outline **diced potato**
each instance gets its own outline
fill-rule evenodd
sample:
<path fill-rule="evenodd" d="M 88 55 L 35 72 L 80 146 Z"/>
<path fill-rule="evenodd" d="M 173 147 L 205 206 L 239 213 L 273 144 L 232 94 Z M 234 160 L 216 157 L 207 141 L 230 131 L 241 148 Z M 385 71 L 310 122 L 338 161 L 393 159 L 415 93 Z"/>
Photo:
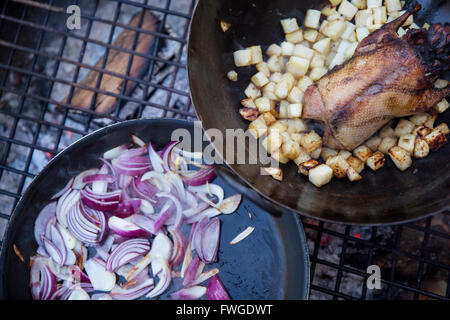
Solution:
<path fill-rule="evenodd" d="M 251 98 L 247 98 L 242 100 L 241 101 L 242 106 L 249 108 L 257 109 L 256 105 L 255 104 L 253 99 Z"/>
<path fill-rule="evenodd" d="M 413 22 L 409 27 L 409 29 L 420 29 L 420 28 L 417 24 Z"/>
<path fill-rule="evenodd" d="M 351 155 L 352 157 L 352 153 L 347 150 L 340 150 L 338 154 L 340 156 L 344 159 L 347 160 Z"/>
<path fill-rule="evenodd" d="M 276 84 L 274 82 L 270 82 L 266 84 L 262 89 L 263 96 L 266 97 L 271 100 L 278 101 L 279 99 L 275 94 L 274 92 Z"/>
<path fill-rule="evenodd" d="M 314 29 L 308 29 L 303 32 L 303 38 L 308 41 L 312 43 L 314 43 L 316 41 L 318 33 L 318 31 Z"/>
<path fill-rule="evenodd" d="M 440 88 L 441 89 L 446 87 L 449 83 L 450 82 L 444 79 L 437 79 L 434 84 L 435 89 L 436 88 Z M 443 100 L 445 100 L 444 98 Z"/>
<path fill-rule="evenodd" d="M 405 27 L 412 25 L 414 21 L 413 20 L 413 15 L 410 15 L 406 21 L 404 22 L 402 26 Z M 403 10 L 399 12 L 398 15 L 399 16 L 403 15 L 406 11 L 407 10 Z"/>
<path fill-rule="evenodd" d="M 294 104 L 289 104 L 288 109 L 288 118 L 291 119 L 300 118 L 302 113 L 302 108 L 303 108 L 302 104 L 298 103 Z"/>
<path fill-rule="evenodd" d="M 281 70 L 281 66 L 279 62 L 279 56 L 272 55 L 267 61 L 267 66 L 268 66 L 270 71 L 274 73 L 280 72 Z"/>
<path fill-rule="evenodd" d="M 272 112 L 264 112 L 262 115 L 268 127 L 275 123 L 278 120 L 275 117 Z"/>
<path fill-rule="evenodd" d="M 288 127 L 287 131 L 290 133 L 296 133 L 305 132 L 309 129 L 308 128 L 305 122 L 301 119 L 288 119 L 287 122 Z"/>
<path fill-rule="evenodd" d="M 345 59 L 347 59 L 351 58 L 354 54 L 359 43 L 355 41 L 356 42 L 352 42 L 352 43 L 346 50 L 344 55 L 345 57 Z"/>
<path fill-rule="evenodd" d="M 310 154 L 321 147 L 322 145 L 322 138 L 314 131 L 310 131 L 309 133 L 303 136 L 303 139 L 301 143 L 301 146 Z"/>
<path fill-rule="evenodd" d="M 422 125 L 423 126 L 416 126 L 411 133 L 412 134 L 417 136 L 424 137 L 430 133 L 431 133 L 431 129 L 426 127 Z"/>
<path fill-rule="evenodd" d="M 255 98 L 254 102 L 256 106 L 260 113 L 268 112 L 274 109 L 275 106 L 273 101 L 272 101 L 266 97 L 260 97 L 256 99 Z"/>
<path fill-rule="evenodd" d="M 321 14 L 327 17 L 335 13 L 336 12 L 336 6 L 342 1 L 338 1 L 340 2 L 335 5 L 331 4 L 327 5 L 321 9 Z"/>
<path fill-rule="evenodd" d="M 269 167 L 265 167 L 264 170 L 265 171 L 275 179 L 279 181 L 282 181 L 283 179 L 283 174 L 281 168 Z"/>
<path fill-rule="evenodd" d="M 281 100 L 279 104 L 278 118 L 284 119 L 288 118 L 288 112 L 289 102 L 286 100 Z"/>
<path fill-rule="evenodd" d="M 392 125 L 388 124 L 381 129 L 379 134 L 381 138 L 390 137 L 391 137 L 395 135 L 394 131 L 391 126 Z"/>
<path fill-rule="evenodd" d="M 248 49 L 244 49 L 242 50 L 238 50 L 233 53 L 234 58 L 234 62 L 237 67 L 240 67 L 247 66 L 251 65 L 252 59 L 252 50 Z"/>
<path fill-rule="evenodd" d="M 333 171 L 329 166 L 322 164 L 310 170 L 309 171 L 308 178 L 309 176 L 309 181 L 315 185 L 316 187 L 320 187 L 330 182 L 333 176 Z"/>
<path fill-rule="evenodd" d="M 357 181 L 362 179 L 362 177 L 354 168 L 350 166 L 347 170 L 346 174 L 348 179 L 353 182 L 353 181 Z"/>
<path fill-rule="evenodd" d="M 284 156 L 292 160 L 296 159 L 300 154 L 301 153 L 301 149 L 300 145 L 296 142 L 291 140 L 284 142 L 281 147 L 281 150 Z"/>
<path fill-rule="evenodd" d="M 352 156 L 351 156 L 346 159 L 346 160 L 349 165 L 357 172 L 359 173 L 362 172 L 365 166 L 363 161 L 362 161 L 356 157 Z"/>
<path fill-rule="evenodd" d="M 439 103 L 434 106 L 434 108 L 438 113 L 442 113 L 448 109 L 449 107 L 449 103 L 444 97 Z"/>
<path fill-rule="evenodd" d="M 323 35 L 322 31 L 323 31 L 326 26 L 329 22 L 328 20 L 323 20 L 321 24 L 320 23 L 319 31 L 319 35 Z M 317 41 L 321 40 L 322 39 L 318 39 Z"/>
<path fill-rule="evenodd" d="M 445 134 L 437 130 L 434 130 L 424 138 L 427 143 L 428 144 L 431 151 L 435 151 L 444 145 L 447 141 Z"/>
<path fill-rule="evenodd" d="M 294 76 L 290 73 L 285 73 L 275 87 L 275 92 L 274 90 L 275 95 L 281 99 L 285 99 L 288 95 L 290 91 L 293 87 L 295 82 Z M 295 58 L 297 57 L 292 57 Z M 302 58 L 297 58 L 300 59 Z"/>
<path fill-rule="evenodd" d="M 385 155 L 383 153 L 379 152 L 376 152 L 366 160 L 366 165 L 372 169 L 373 171 L 377 171 L 378 170 L 385 165 L 386 159 Z"/>
<path fill-rule="evenodd" d="M 424 158 L 429 155 L 430 149 L 428 143 L 421 137 L 419 136 L 417 136 L 415 141 L 414 152 L 413 154 L 415 158 Z"/>
<path fill-rule="evenodd" d="M 282 134 L 278 131 L 271 131 L 271 133 L 266 136 L 261 142 L 264 147 L 267 151 L 268 153 L 272 154 L 276 151 L 281 147 L 283 142 L 282 138 Z"/>
<path fill-rule="evenodd" d="M 374 8 L 381 7 L 382 5 L 382 0 L 367 0 L 367 8 Z"/>
<path fill-rule="evenodd" d="M 329 53 L 331 45 L 331 39 L 329 38 L 325 38 L 323 39 L 318 41 L 314 44 L 312 48 L 318 52 L 324 55 L 326 55 Z"/>
<path fill-rule="evenodd" d="M 428 30 L 430 26 L 428 23 L 423 23 L 425 24 L 421 27 Z"/>
<path fill-rule="evenodd" d="M 342 178 L 346 177 L 347 173 L 347 170 L 350 166 L 345 159 L 337 155 L 335 156 L 330 157 L 326 160 L 326 164 L 330 167 L 331 167 L 333 171 L 333 175 L 338 178 Z"/>
<path fill-rule="evenodd" d="M 387 21 L 387 16 L 386 7 L 382 6 L 373 9 L 373 15 L 374 23 L 377 24 L 385 24 Z"/>
<path fill-rule="evenodd" d="M 256 86 L 260 88 L 266 85 L 269 81 L 269 80 L 263 72 L 257 72 L 256 74 L 251 77 L 251 80 L 255 85 Z"/>
<path fill-rule="evenodd" d="M 301 104 L 302 102 L 303 97 L 304 93 L 297 87 L 293 87 L 289 93 L 287 99 L 290 103 L 297 104 Z"/>
<path fill-rule="evenodd" d="M 309 77 L 314 81 L 316 81 L 323 77 L 328 71 L 328 69 L 324 67 L 314 67 L 309 74 Z"/>
<path fill-rule="evenodd" d="M 354 19 L 353 18 L 358 11 L 358 8 L 346 0 L 343 0 L 340 5 L 338 11 L 338 12 L 342 15 L 348 20 Z"/>
<path fill-rule="evenodd" d="M 336 12 L 334 13 L 327 18 L 328 22 L 330 22 L 336 20 L 345 20 L 345 19 L 340 13 Z"/>
<path fill-rule="evenodd" d="M 339 5 L 342 1 L 343 0 L 329 0 L 332 5 L 335 6 Z"/>
<path fill-rule="evenodd" d="M 301 76 L 306 74 L 308 70 L 310 61 L 306 59 L 298 57 L 299 56 L 291 56 L 287 64 L 286 65 L 286 71 L 292 74 L 295 78 L 299 78 Z"/>
<path fill-rule="evenodd" d="M 319 157 L 325 161 L 330 157 L 336 156 L 338 155 L 338 151 L 337 150 L 326 147 L 322 147 L 321 153 Z"/>
<path fill-rule="evenodd" d="M 285 157 L 282 153 L 280 149 L 278 149 L 278 150 L 271 154 L 271 157 L 280 163 L 286 164 L 285 163 L 289 162 L 289 159 Z"/>
<path fill-rule="evenodd" d="M 377 151 L 379 146 L 381 143 L 382 139 L 381 137 L 376 135 L 372 137 L 365 142 L 365 145 L 370 148 L 373 152 Z"/>
<path fill-rule="evenodd" d="M 309 9 L 308 11 L 307 9 L 306 16 L 304 21 L 304 25 L 306 28 L 317 29 L 319 26 L 319 24 L 321 12 L 317 10 Z"/>
<path fill-rule="evenodd" d="M 427 113 L 419 113 L 410 117 L 409 120 L 410 121 L 416 125 L 419 126 L 424 124 L 431 116 Z"/>
<path fill-rule="evenodd" d="M 415 142 L 416 136 L 412 134 L 407 134 L 402 136 L 401 136 L 398 141 L 398 146 L 409 152 L 409 153 L 413 153 L 414 149 Z"/>
<path fill-rule="evenodd" d="M 354 43 L 358 44 L 358 42 L 356 34 L 356 28 L 355 31 L 353 31 L 349 39 L 348 40 Z"/>
<path fill-rule="evenodd" d="M 269 56 L 280 56 L 282 52 L 281 49 L 281 47 L 277 44 L 271 44 L 266 51 L 266 54 Z"/>
<path fill-rule="evenodd" d="M 394 134 L 398 137 L 400 137 L 406 134 L 410 134 L 415 127 L 415 124 L 405 119 L 400 119 L 397 125 L 394 130 Z"/>
<path fill-rule="evenodd" d="M 370 32 L 373 32 L 378 29 L 382 27 L 382 24 L 378 24 L 372 23 L 374 24 L 368 25 L 368 28 Z"/>
<path fill-rule="evenodd" d="M 356 28 L 356 31 L 357 39 L 359 42 L 363 40 L 366 36 L 368 36 L 370 32 L 366 26 L 362 27 L 360 27 Z"/>
<path fill-rule="evenodd" d="M 236 71 L 232 70 L 227 73 L 227 78 L 231 81 L 232 81 L 236 82 L 238 79 L 238 75 Z"/>
<path fill-rule="evenodd" d="M 310 154 L 311 158 L 316 159 L 316 160 L 320 158 L 321 150 L 323 148 L 319 148 L 315 150 Z"/>
<path fill-rule="evenodd" d="M 395 146 L 390 149 L 389 149 L 388 153 L 391 159 L 397 167 L 399 170 L 404 171 L 412 165 L 412 160 L 410 154 L 410 153 L 398 146 Z"/>
<path fill-rule="evenodd" d="M 239 110 L 240 114 L 242 118 L 249 121 L 252 121 L 256 120 L 259 114 L 259 112 L 258 110 L 253 108 L 241 107 Z"/>
<path fill-rule="evenodd" d="M 406 30 L 401 27 L 397 30 L 397 33 L 399 37 L 403 37 L 407 32 Z"/>
<path fill-rule="evenodd" d="M 372 151 L 366 145 L 362 145 L 353 150 L 353 155 L 360 159 L 360 160 L 364 162 L 372 155 Z"/>
<path fill-rule="evenodd" d="M 268 79 L 271 75 L 271 72 L 269 68 L 267 63 L 265 62 L 261 62 L 257 64 L 256 65 L 256 69 L 260 72 L 262 72 Z"/>
<path fill-rule="evenodd" d="M 346 40 L 350 40 L 354 31 L 355 31 L 356 27 L 354 24 L 348 21 L 345 21 L 345 29 L 343 33 L 341 34 L 341 38 Z"/>
<path fill-rule="evenodd" d="M 263 117 L 261 116 L 258 117 L 258 118 L 250 123 L 248 129 L 252 135 L 256 138 L 258 138 L 265 134 L 267 131 L 267 126 Z"/>
<path fill-rule="evenodd" d="M 305 39 L 303 41 L 298 44 L 300 44 L 306 47 L 311 48 L 312 44 L 310 42 Z"/>
<path fill-rule="evenodd" d="M 281 55 L 284 56 L 292 56 L 294 51 L 295 46 L 294 44 L 290 42 L 285 41 L 281 43 Z"/>
<path fill-rule="evenodd" d="M 314 55 L 315 51 L 301 44 L 297 44 L 294 49 L 293 55 L 299 57 L 303 58 L 309 61 L 310 60 L 311 60 Z"/>
<path fill-rule="evenodd" d="M 326 36 L 330 38 L 335 41 L 335 40 L 339 39 L 346 29 L 346 25 L 345 21 L 341 20 L 333 20 L 328 23 L 321 32 Z M 345 0 L 345 2 L 347 2 L 348 3 L 349 2 Z M 340 5 L 342 6 L 344 2 Z"/>
<path fill-rule="evenodd" d="M 388 12 L 397 11 L 401 10 L 402 8 L 402 4 L 401 6 L 400 0 L 385 0 L 385 4 Z"/>
<path fill-rule="evenodd" d="M 337 52 L 337 50 L 342 40 L 343 39 L 338 39 L 336 40 L 331 42 L 331 44 L 330 51 L 335 52 Z"/>
<path fill-rule="evenodd" d="M 279 57 L 278 58 L 278 62 L 280 66 L 280 72 L 284 72 L 285 70 L 287 59 L 287 57 L 281 56 Z"/>
<path fill-rule="evenodd" d="M 303 76 L 299 78 L 296 86 L 304 92 L 305 92 L 310 85 L 314 83 L 313 82 L 312 79 L 307 76 Z"/>
<path fill-rule="evenodd" d="M 281 79 L 283 74 L 280 72 L 275 72 L 271 74 L 269 79 L 270 81 L 275 83 L 275 84 L 279 82 Z"/>
<path fill-rule="evenodd" d="M 285 39 L 289 42 L 295 44 L 299 43 L 303 41 L 303 33 L 302 29 L 298 29 L 298 30 L 292 32 L 285 35 Z"/>
<path fill-rule="evenodd" d="M 273 132 L 278 132 L 278 134 L 282 134 L 282 133 L 287 131 L 288 127 L 286 124 L 281 121 L 277 121 L 271 125 L 268 129 L 267 133 L 270 134 Z"/>
<path fill-rule="evenodd" d="M 293 160 L 296 165 L 299 166 L 300 166 L 300 164 L 305 162 L 311 160 L 311 158 L 309 154 L 301 147 L 300 146 L 300 151 L 299 156 L 295 159 Z"/>
<path fill-rule="evenodd" d="M 437 126 L 432 130 L 434 131 L 438 131 L 444 134 L 445 135 L 449 134 L 449 128 L 447 124 L 445 123 L 441 123 L 441 124 Z"/>
<path fill-rule="evenodd" d="M 356 13 L 355 18 L 355 24 L 357 28 L 360 27 L 367 27 L 372 24 L 373 24 L 373 18 L 372 11 L 368 9 L 364 9 L 366 10 L 361 10 Z"/>
<path fill-rule="evenodd" d="M 397 137 L 389 136 L 383 138 L 379 146 L 378 145 L 378 150 L 383 153 L 386 154 L 388 153 L 389 149 L 397 145 Z"/>
<path fill-rule="evenodd" d="M 224 21 L 220 21 L 220 26 L 223 32 L 224 32 L 228 31 L 231 26 L 231 24 Z"/>
<path fill-rule="evenodd" d="M 252 83 L 250 83 L 247 87 L 244 92 L 245 94 L 248 98 L 255 99 L 261 96 L 261 92 L 259 88 L 258 88 Z"/>
<path fill-rule="evenodd" d="M 345 63 L 345 58 L 344 54 L 337 52 L 331 60 L 329 64 L 329 68 L 330 70 L 334 68 L 334 67 L 343 63 L 344 61 Z"/>
<path fill-rule="evenodd" d="M 253 46 L 249 48 L 251 51 L 251 56 L 252 56 L 251 60 L 251 64 L 257 64 L 261 62 L 263 62 L 263 58 L 262 51 L 260 46 Z"/>
<path fill-rule="evenodd" d="M 325 64 L 325 57 L 323 55 L 319 54 L 316 52 L 311 60 L 310 65 L 311 68 L 319 67 L 323 67 Z"/>
<path fill-rule="evenodd" d="M 309 175 L 309 171 L 314 168 L 320 165 L 320 164 L 317 160 L 313 159 L 311 159 L 301 163 L 298 166 L 298 173 L 300 173 L 307 176 Z"/>
<path fill-rule="evenodd" d="M 296 18 L 290 18 L 286 19 L 282 19 L 280 22 L 282 26 L 284 33 L 286 34 L 290 33 L 299 29 L 299 27 Z"/>
<path fill-rule="evenodd" d="M 434 127 L 434 123 L 437 118 L 437 116 L 435 113 L 434 115 L 430 116 L 431 117 L 427 119 L 423 124 L 426 128 L 427 127 L 431 129 Z"/>
<path fill-rule="evenodd" d="M 352 0 L 351 3 L 356 7 L 361 10 L 366 9 L 367 7 L 367 1 L 365 0 Z"/>

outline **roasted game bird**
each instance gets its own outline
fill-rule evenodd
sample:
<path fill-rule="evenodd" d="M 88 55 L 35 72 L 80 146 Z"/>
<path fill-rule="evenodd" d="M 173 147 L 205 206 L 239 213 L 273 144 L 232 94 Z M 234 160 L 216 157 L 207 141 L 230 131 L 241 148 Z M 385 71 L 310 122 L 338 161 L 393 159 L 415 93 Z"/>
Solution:
<path fill-rule="evenodd" d="M 401 38 L 397 34 L 398 29 L 410 15 L 421 9 L 419 3 L 413 3 L 403 15 L 370 34 L 358 46 L 353 57 L 344 64 L 336 67 L 315 84 L 308 87 L 304 97 L 303 117 L 324 121 L 324 144 L 330 148 L 352 150 L 361 144 L 393 118 L 406 116 L 425 111 L 450 94 L 450 88 L 436 89 L 433 84 L 442 72 L 448 69 L 450 58 L 450 25 L 433 24 L 429 29 L 413 29 Z"/>

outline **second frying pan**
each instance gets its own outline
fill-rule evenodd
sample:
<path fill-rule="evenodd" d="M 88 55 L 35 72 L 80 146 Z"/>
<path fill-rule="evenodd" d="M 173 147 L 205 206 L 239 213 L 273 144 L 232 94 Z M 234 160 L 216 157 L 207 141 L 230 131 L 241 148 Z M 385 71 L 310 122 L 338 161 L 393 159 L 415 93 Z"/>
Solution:
<path fill-rule="evenodd" d="M 229 164 L 233 171 L 261 197 L 271 200 L 276 204 L 304 215 L 328 221 L 373 225 L 397 223 L 419 219 L 431 214 L 445 210 L 449 207 L 450 197 L 449 187 L 450 183 L 450 143 L 422 160 L 414 160 L 413 166 L 405 172 L 400 172 L 389 160 L 385 168 L 375 173 L 365 169 L 362 181 L 354 183 L 335 179 L 330 183 L 319 189 L 309 183 L 305 177 L 297 174 L 297 168 L 292 162 L 282 166 L 284 175 L 283 182 L 279 182 L 268 176 L 260 175 L 260 164 Z M 280 43 L 284 37 L 279 20 L 288 17 L 295 17 L 302 24 L 307 9 L 320 7 L 321 1 L 261 0 L 199 0 L 192 21 L 188 52 L 188 73 L 192 99 L 198 116 L 205 130 L 215 128 L 225 133 L 226 129 L 247 128 L 249 123 L 242 119 L 238 111 L 244 90 L 255 71 L 254 67 L 236 68 L 233 62 L 233 51 L 253 45 L 261 45 L 264 51 L 271 43 Z M 448 23 L 450 15 L 450 1 L 421 0 L 422 10 L 414 17 L 420 26 L 423 22 L 433 23 Z M 238 82 L 231 82 L 226 77 L 226 73 L 231 70 L 236 70 L 240 76 Z M 224 34 L 219 25 L 221 19 L 232 24 L 231 28 Z M 448 110 L 438 121 L 450 122 L 450 114 Z M 226 159 L 226 149 L 222 155 Z M 250 152 L 246 145 L 246 153 Z"/>

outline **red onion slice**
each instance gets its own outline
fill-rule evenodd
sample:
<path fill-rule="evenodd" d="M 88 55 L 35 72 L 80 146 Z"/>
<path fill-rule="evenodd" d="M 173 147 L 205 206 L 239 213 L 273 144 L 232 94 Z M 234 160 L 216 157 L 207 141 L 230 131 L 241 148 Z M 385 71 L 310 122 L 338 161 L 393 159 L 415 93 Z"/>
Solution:
<path fill-rule="evenodd" d="M 45 258 L 33 257 L 32 256 L 31 261 L 32 265 L 30 271 L 30 284 L 32 296 L 34 300 L 50 300 L 56 290 L 57 283 L 55 277 L 48 266 Z"/>
<path fill-rule="evenodd" d="M 41 240 L 41 236 L 45 234 L 45 230 L 47 226 L 50 219 L 55 216 L 56 210 L 56 202 L 51 202 L 51 203 L 45 206 L 39 213 L 35 221 L 34 228 L 34 235 L 35 239 L 39 246 L 43 245 L 42 244 Z"/>
<path fill-rule="evenodd" d="M 66 256 L 66 251 L 62 252 L 59 251 L 55 244 L 52 243 L 49 239 L 44 236 L 42 236 L 41 240 L 46 251 L 53 260 L 60 266 L 64 264 Z"/>
<path fill-rule="evenodd" d="M 84 177 L 96 174 L 98 171 L 98 169 L 94 168 L 93 169 L 89 169 L 84 171 L 80 173 L 76 176 L 72 185 L 72 189 L 80 190 L 84 188 L 86 184 L 87 183 L 83 182 Z"/>
<path fill-rule="evenodd" d="M 120 267 L 126 264 L 135 258 L 143 256 L 149 252 L 150 248 L 150 244 L 148 240 L 140 238 L 142 239 L 131 239 L 124 242 L 117 246 L 111 253 L 106 261 L 106 270 L 114 272 Z"/>
<path fill-rule="evenodd" d="M 162 272 L 158 273 L 159 280 L 155 287 L 144 297 L 151 298 L 155 297 L 161 294 L 167 289 L 170 284 L 172 279 L 171 275 L 171 271 L 170 268 L 165 259 L 158 255 L 154 257 L 156 258 L 155 262 L 158 261 L 161 266 L 161 268 Z"/>
<path fill-rule="evenodd" d="M 198 170 L 193 170 L 186 172 L 182 173 L 183 179 L 183 180 L 187 185 L 192 186 L 200 186 L 213 181 L 216 177 L 215 166 L 211 165 L 202 165 L 202 167 Z"/>
<path fill-rule="evenodd" d="M 193 286 L 188 288 L 184 288 L 175 292 L 171 294 L 171 299 L 174 300 L 196 300 L 200 298 L 206 294 L 207 290 L 207 288 L 202 286 Z"/>
<path fill-rule="evenodd" d="M 116 180 L 114 176 L 107 174 L 96 173 L 96 174 L 85 176 L 82 181 L 85 183 L 102 182 L 112 183 Z"/>
<path fill-rule="evenodd" d="M 111 291 L 116 283 L 116 275 L 112 272 L 106 271 L 106 266 L 104 261 L 100 259 L 96 258 L 91 258 L 84 263 L 84 267 L 94 289 L 100 291 Z"/>
<path fill-rule="evenodd" d="M 202 233 L 201 244 L 201 249 L 203 261 L 208 264 L 217 261 L 217 253 L 219 245 L 220 237 L 220 221 L 217 217 L 210 220 L 208 224 L 204 228 Z"/>
<path fill-rule="evenodd" d="M 137 225 L 139 227 L 152 234 L 156 234 L 155 227 L 155 221 L 148 217 L 140 214 L 137 214 L 130 216 L 129 221 Z"/>
<path fill-rule="evenodd" d="M 150 233 L 133 223 L 118 217 L 113 216 L 109 218 L 108 223 L 109 228 L 114 232 L 119 235 L 128 238 L 141 237 L 150 236 Z"/>
<path fill-rule="evenodd" d="M 231 300 L 231 298 L 217 275 L 214 275 L 209 281 L 207 289 L 207 299 L 210 300 Z"/>
<path fill-rule="evenodd" d="M 67 220 L 66 222 L 67 217 L 66 217 L 70 209 L 76 204 L 77 204 L 81 196 L 80 195 L 80 191 L 78 190 L 68 190 L 68 192 L 59 198 L 56 209 L 56 213 L 57 219 L 60 224 L 65 227 L 67 227 Z"/>
<path fill-rule="evenodd" d="M 183 221 L 183 217 L 182 206 L 180 202 L 176 197 L 171 194 L 167 193 L 158 193 L 156 196 L 160 198 L 167 198 L 171 200 L 175 206 L 176 212 L 175 211 L 176 216 L 175 217 L 174 228 L 176 228 L 177 229 L 181 227 Z"/>
<path fill-rule="evenodd" d="M 120 203 L 119 204 L 115 211 L 114 209 L 113 215 L 117 216 L 121 218 L 125 218 L 135 214 L 138 213 L 141 205 L 141 200 L 139 199 L 129 199 L 131 200 L 126 200 Z"/>
<path fill-rule="evenodd" d="M 84 204 L 93 209 L 103 211 L 113 211 L 118 207 L 122 193 L 121 190 L 118 190 L 110 192 L 101 193 L 97 193 L 93 191 L 88 187 L 87 187 L 81 191 L 81 198 Z"/>
<path fill-rule="evenodd" d="M 173 251 L 172 255 L 169 260 L 170 266 L 174 267 L 178 266 L 183 260 L 185 253 L 187 245 L 187 239 L 183 232 L 182 231 L 171 226 L 167 229 L 172 237 L 173 241 Z"/>
<path fill-rule="evenodd" d="M 213 268 L 209 270 L 200 274 L 190 283 L 190 286 L 192 286 L 200 284 L 203 282 L 204 282 L 210 278 L 215 275 L 219 272 L 219 269 L 215 268 Z"/>
<path fill-rule="evenodd" d="M 117 147 L 111 149 L 107 151 L 103 154 L 103 158 L 109 160 L 111 160 L 120 156 L 124 151 L 128 150 L 129 145 L 128 144 L 124 144 Z"/>
<path fill-rule="evenodd" d="M 152 167 L 154 171 L 162 173 L 166 170 L 164 170 L 164 165 L 163 161 L 158 153 L 155 151 L 151 142 L 149 142 L 148 145 L 149 156 L 151 164 Z"/>
<path fill-rule="evenodd" d="M 196 255 L 192 260 L 186 270 L 183 281 L 183 286 L 188 286 L 194 281 L 197 274 L 197 272 L 201 264 L 201 261 L 198 255 Z"/>

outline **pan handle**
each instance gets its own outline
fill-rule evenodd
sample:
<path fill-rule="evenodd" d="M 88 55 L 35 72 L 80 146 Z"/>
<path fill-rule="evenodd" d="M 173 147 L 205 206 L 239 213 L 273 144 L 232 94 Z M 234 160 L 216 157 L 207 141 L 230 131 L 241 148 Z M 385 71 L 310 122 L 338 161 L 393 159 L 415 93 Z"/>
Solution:
<path fill-rule="evenodd" d="M 276 216 L 281 216 L 283 209 L 260 195 L 255 191 L 248 186 L 239 178 L 225 165 L 216 165 L 216 174 L 221 178 L 234 189 L 248 198 L 257 205 L 266 211 Z"/>

